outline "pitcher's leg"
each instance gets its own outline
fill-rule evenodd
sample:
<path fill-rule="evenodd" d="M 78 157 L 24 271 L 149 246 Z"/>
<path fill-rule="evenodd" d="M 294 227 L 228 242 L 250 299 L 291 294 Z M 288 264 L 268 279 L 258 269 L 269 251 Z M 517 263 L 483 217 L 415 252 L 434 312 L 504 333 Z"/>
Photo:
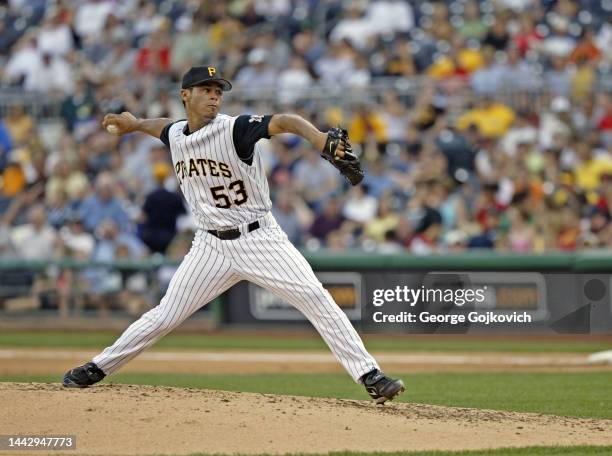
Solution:
<path fill-rule="evenodd" d="M 214 250 L 203 250 L 193 247 L 174 274 L 166 293 L 159 305 L 142 315 L 140 319 L 129 326 L 116 342 L 94 358 L 93 362 L 107 375 L 112 373 L 180 324 L 195 311 L 213 299 L 235 283 L 237 279 L 230 273 L 230 262 L 221 253 Z"/>
<path fill-rule="evenodd" d="M 317 330 L 338 360 L 356 382 L 365 374 L 378 368 L 378 364 L 366 349 L 360 337 L 345 314 L 338 306 L 316 277 L 310 266 L 298 250 L 289 242 L 284 234 L 272 233 L 273 239 L 265 239 L 265 232 L 261 232 L 252 242 L 243 242 L 241 255 L 233 258 L 240 258 L 237 268 L 244 278 L 272 291 L 282 297 L 304 314 Z"/>

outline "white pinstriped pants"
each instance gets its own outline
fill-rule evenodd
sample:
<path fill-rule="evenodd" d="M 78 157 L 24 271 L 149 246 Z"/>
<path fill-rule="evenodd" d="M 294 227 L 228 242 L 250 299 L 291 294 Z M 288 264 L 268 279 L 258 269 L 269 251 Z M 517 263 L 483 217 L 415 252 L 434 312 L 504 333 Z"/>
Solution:
<path fill-rule="evenodd" d="M 343 311 L 339 308 L 314 274 L 309 264 L 301 254 L 290 242 L 270 213 L 260 220 L 260 228 L 235 240 L 221 240 L 203 230 L 197 232 L 191 248 L 171 280 L 168 290 L 159 305 L 142 315 L 140 319 L 130 325 L 115 343 L 93 358 L 93 362 L 108 375 L 116 371 L 123 365 L 171 331 L 197 310 L 241 280 L 248 280 L 277 294 L 302 312 L 315 327 L 338 360 L 355 381 L 379 365 L 365 348 L 361 339 Z"/>

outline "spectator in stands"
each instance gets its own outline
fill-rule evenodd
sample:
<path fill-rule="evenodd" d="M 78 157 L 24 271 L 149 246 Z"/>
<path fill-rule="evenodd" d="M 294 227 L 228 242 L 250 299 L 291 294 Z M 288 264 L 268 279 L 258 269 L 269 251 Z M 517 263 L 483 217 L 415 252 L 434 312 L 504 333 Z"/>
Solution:
<path fill-rule="evenodd" d="M 376 198 L 380 199 L 385 193 L 390 193 L 394 190 L 396 185 L 395 182 L 390 174 L 386 172 L 385 165 L 381 159 L 377 159 L 369 165 L 362 183 L 367 186 L 369 193 Z"/>
<path fill-rule="evenodd" d="M 567 206 L 561 209 L 560 220 L 560 227 L 557 239 L 557 245 L 560 250 L 565 251 L 572 251 L 576 249 L 581 232 L 580 227 L 580 218 L 576 212 L 575 207 Z"/>
<path fill-rule="evenodd" d="M 518 49 L 513 46 L 509 46 L 506 55 L 503 59 L 504 60 L 500 65 L 503 71 L 501 79 L 503 84 L 502 86 L 505 91 L 511 90 L 524 91 L 528 93 L 536 92 L 537 86 L 537 75 L 534 69 L 526 62 L 521 57 Z"/>
<path fill-rule="evenodd" d="M 483 43 L 484 46 L 490 46 L 497 51 L 502 51 L 506 49 L 510 40 L 510 35 L 507 29 L 507 21 L 505 17 L 500 14 L 495 19 L 491 27 L 484 38 Z"/>
<path fill-rule="evenodd" d="M 368 194 L 368 188 L 366 184 L 362 184 L 362 185 L 351 187 L 345 201 L 342 209 L 342 213 L 345 218 L 358 224 L 362 225 L 367 223 L 375 217 L 378 211 L 378 202 L 376 198 Z"/>
<path fill-rule="evenodd" d="M 424 205 L 423 210 L 423 215 L 416 229 L 416 234 L 410 242 L 410 251 L 416 255 L 426 255 L 437 252 L 439 250 L 441 230 L 442 230 L 442 219 L 440 213 L 435 209 Z"/>
<path fill-rule="evenodd" d="M 96 239 L 96 245 L 94 250 L 92 259 L 96 261 L 109 262 L 115 261 L 119 256 L 120 252 L 125 248 L 128 252 L 128 257 L 134 260 L 140 259 L 146 255 L 146 248 L 142 242 L 133 234 L 125 232 L 121 232 L 118 225 L 110 219 L 103 219 L 96 228 L 94 235 Z"/>
<path fill-rule="evenodd" d="M 337 43 L 330 42 L 324 54 L 315 62 L 313 66 L 320 80 L 325 83 L 331 85 L 338 85 L 354 68 L 355 51 L 345 40 Z"/>
<path fill-rule="evenodd" d="M 513 36 L 513 42 L 521 57 L 526 57 L 527 52 L 538 47 L 543 38 L 543 36 L 537 31 L 534 17 L 526 12 L 519 17 L 518 26 L 518 31 Z"/>
<path fill-rule="evenodd" d="M 487 25 L 482 21 L 479 5 L 476 0 L 470 0 L 464 5 L 463 22 L 458 29 L 459 33 L 466 39 L 473 39 L 482 40 L 486 34 L 488 29 Z"/>
<path fill-rule="evenodd" d="M 476 126 L 472 124 L 469 128 L 466 136 L 457 131 L 444 129 L 436 139 L 436 144 L 440 151 L 446 156 L 447 162 L 447 170 L 448 176 L 464 183 L 475 172 L 475 158 L 478 151 L 478 131 Z"/>
<path fill-rule="evenodd" d="M 501 87 L 505 88 L 505 81 L 506 69 L 501 62 L 496 61 L 494 54 L 494 49 L 491 47 L 486 47 L 482 53 L 484 61 L 482 67 L 473 72 L 470 76 L 470 83 L 475 92 L 484 96 L 493 96 Z"/>
<path fill-rule="evenodd" d="M 513 208 L 509 215 L 511 225 L 508 234 L 508 241 L 511 252 L 522 253 L 530 253 L 534 250 L 535 236 L 535 231 L 533 227 L 529 222 L 528 218 L 521 210 Z"/>
<path fill-rule="evenodd" d="M 138 15 L 134 22 L 134 36 L 138 39 L 154 34 L 159 28 L 164 20 L 162 16 L 157 14 L 157 10 L 154 4 L 147 2 L 139 2 L 141 3 Z M 112 19 L 112 15 L 108 17 Z"/>
<path fill-rule="evenodd" d="M 294 186 L 300 193 L 310 207 L 316 210 L 320 209 L 323 201 L 339 187 L 339 176 L 333 166 L 321 159 L 318 153 L 310 150 L 306 149 L 301 160 L 295 165 L 294 174 Z"/>
<path fill-rule="evenodd" d="M 264 49 L 268 54 L 267 62 L 274 68 L 278 70 L 285 68 L 289 65 L 290 58 L 292 54 L 292 51 L 289 45 L 284 39 L 280 39 L 278 31 L 263 27 L 261 32 L 260 32 L 255 35 L 253 43 L 255 48 Z"/>
<path fill-rule="evenodd" d="M 596 36 L 594 30 L 589 27 L 585 27 L 582 32 L 580 39 L 569 56 L 569 62 L 576 64 L 582 61 L 593 63 L 598 62 L 603 55 L 596 42 Z"/>
<path fill-rule="evenodd" d="M 31 207 L 28 211 L 28 217 L 29 223 L 23 225 L 19 225 L 13 228 L 11 234 L 11 241 L 17 256 L 24 259 L 31 260 L 39 260 L 50 259 L 54 257 L 57 251 L 58 243 L 57 231 L 47 223 L 47 218 L 46 211 L 43 205 L 38 204 Z"/>
<path fill-rule="evenodd" d="M 103 220 L 111 220 L 117 227 L 120 232 L 125 233 L 130 232 L 132 228 L 129 218 L 116 194 L 117 190 L 116 186 L 117 184 L 115 178 L 109 173 L 103 172 L 98 175 L 95 185 L 95 192 L 84 200 L 82 204 L 79 208 L 79 214 L 83 221 L 84 225 L 88 231 L 93 232 L 100 224 Z"/>
<path fill-rule="evenodd" d="M 386 54 L 381 53 L 381 56 L 385 55 L 385 60 L 381 67 L 382 68 L 381 72 L 383 76 L 395 76 L 412 77 L 416 75 L 418 71 L 417 64 L 415 57 L 413 54 L 413 49 L 409 41 L 398 37 L 393 44 L 393 48 Z"/>
<path fill-rule="evenodd" d="M 82 260 L 89 260 L 93 254 L 95 246 L 95 240 L 94 236 L 86 231 L 81 219 L 77 212 L 71 211 L 67 216 L 64 224 L 59 231 L 59 237 L 61 241 L 63 250 L 63 255 L 67 257 Z"/>
<path fill-rule="evenodd" d="M 169 32 L 170 25 L 167 21 L 163 21 L 156 30 L 145 38 L 143 44 L 139 49 L 136 55 L 136 70 L 141 74 L 165 75 L 169 73 L 171 68 L 171 47 Z"/>
<path fill-rule="evenodd" d="M 377 253 L 385 255 L 395 254 L 399 254 L 402 252 L 403 248 L 397 233 L 395 230 L 388 230 L 384 236 L 384 240 L 377 245 Z"/>
<path fill-rule="evenodd" d="M 2 119 L 0 119 L 0 170 L 4 170 L 8 164 L 11 157 L 12 146 L 12 139 L 9 131 L 6 125 Z"/>
<path fill-rule="evenodd" d="M 574 164 L 575 181 L 577 189 L 584 191 L 592 191 L 597 189 L 600 185 L 602 176 L 612 174 L 612 156 L 608 153 L 595 155 L 593 150 L 589 144 L 580 141 L 575 143 L 576 160 Z"/>
<path fill-rule="evenodd" d="M 69 25 L 65 22 L 59 9 L 51 8 L 47 10 L 47 15 L 41 27 L 38 38 L 40 45 L 40 50 L 43 54 L 46 53 L 57 55 L 65 56 L 74 49 L 74 37 Z"/>
<path fill-rule="evenodd" d="M 464 253 L 467 248 L 468 236 L 462 231 L 458 230 L 454 230 L 446 233 L 444 237 L 444 244 L 447 251 L 451 253 Z"/>
<path fill-rule="evenodd" d="M 305 90 L 309 88 L 312 83 L 312 78 L 308 70 L 306 62 L 299 56 L 293 56 L 290 61 L 288 68 L 281 71 L 278 78 L 278 95 L 280 103 L 284 105 L 289 105 L 304 96 Z"/>
<path fill-rule="evenodd" d="M 519 144 L 534 144 L 537 140 L 538 131 L 529 119 L 529 112 L 523 111 L 518 113 L 512 126 L 501 139 L 500 144 L 503 151 L 510 157 L 515 157 Z"/>
<path fill-rule="evenodd" d="M 480 101 L 477 107 L 467 112 L 457 119 L 457 129 L 463 130 L 467 129 L 474 125 L 482 136 L 492 138 L 496 138 L 505 134 L 514 121 L 515 114 L 511 108 L 499 102 L 490 97 L 483 97 Z"/>
<path fill-rule="evenodd" d="M 313 237 L 324 243 L 329 234 L 339 229 L 343 224 L 345 220 L 341 212 L 341 206 L 339 200 L 335 196 L 327 199 L 323 205 L 320 215 L 315 218 L 309 229 L 309 234 Z"/>
<path fill-rule="evenodd" d="M 308 64 L 309 67 L 313 67 L 313 64 L 325 53 L 325 45 L 321 38 L 309 27 L 304 27 L 304 29 L 299 32 L 293 37 L 292 44 L 293 49 L 296 54 L 304 58 Z"/>
<path fill-rule="evenodd" d="M 450 42 L 454 34 L 454 29 L 450 22 L 450 15 L 448 5 L 443 2 L 436 2 L 431 5 L 433 7 L 431 14 L 423 24 L 425 32 L 431 36 L 435 40 L 445 41 Z"/>
<path fill-rule="evenodd" d="M 365 15 L 366 2 L 359 0 L 351 1 L 344 13 L 342 18 L 331 31 L 330 37 L 331 43 L 338 43 L 346 40 L 354 47 L 361 50 L 365 50 L 369 43 L 369 39 L 376 33 L 380 25 L 372 23 Z"/>
<path fill-rule="evenodd" d="M 539 132 L 539 140 L 540 146 L 544 149 L 549 149 L 553 147 L 555 138 L 569 138 L 572 132 L 572 126 L 570 116 L 570 109 L 571 105 L 569 99 L 559 96 L 552 99 L 550 106 L 550 110 L 543 112 L 540 119 Z"/>
<path fill-rule="evenodd" d="M 59 157 L 53 166 L 53 170 L 47 180 L 45 187 L 45 193 L 48 198 L 53 197 L 59 192 L 65 192 L 70 201 L 77 199 L 83 188 L 89 188 L 89 181 L 86 175 L 79 170 L 64 157 Z"/>
<path fill-rule="evenodd" d="M 395 233 L 399 223 L 399 216 L 393 209 L 393 201 L 388 192 L 379 200 L 377 213 L 375 217 L 366 222 L 364 228 L 364 234 L 367 239 L 371 239 L 379 243 L 384 242 L 386 238 L 388 241 L 392 240 L 387 237 L 387 233 L 391 232 Z"/>
<path fill-rule="evenodd" d="M 612 97 L 608 94 L 603 94 L 598 98 L 599 102 L 599 106 L 595 121 L 597 129 L 602 133 L 602 139 L 604 144 L 609 147 L 612 145 Z"/>
<path fill-rule="evenodd" d="M 16 161 L 9 161 L 9 162 L 0 175 L 1 180 L 0 189 L 0 208 L 2 209 L 9 203 L 11 198 L 19 195 L 26 187 L 27 183 L 25 173 L 22 166 Z M 1 203 L 4 199 L 4 204 Z M 0 213 L 3 212 L 1 209 Z"/>
<path fill-rule="evenodd" d="M 367 104 L 363 104 L 355 108 L 355 113 L 349 123 L 348 131 L 352 144 L 365 148 L 368 139 L 373 138 L 375 141 L 379 151 L 383 151 L 387 141 L 387 137 L 386 126 L 380 113 Z"/>
<path fill-rule="evenodd" d="M 76 79 L 74 91 L 64 99 L 61 108 L 61 115 L 66 124 L 67 129 L 71 132 L 81 124 L 81 123 L 91 121 L 94 115 L 96 106 L 96 101 L 92 92 L 88 86 L 87 81 L 83 79 Z"/>
<path fill-rule="evenodd" d="M 267 50 L 260 48 L 255 48 L 249 52 L 247 59 L 249 65 L 242 68 L 236 76 L 236 83 L 242 87 L 246 91 L 247 95 L 253 96 L 256 92 L 266 88 L 271 89 L 276 86 L 277 76 L 277 72 L 268 62 L 269 54 Z M 259 81 L 256 85 L 252 84 L 253 81 Z"/>
<path fill-rule="evenodd" d="M 403 145 L 406 141 L 406 128 L 409 124 L 410 120 L 409 114 L 405 106 L 394 91 L 385 91 L 382 96 L 382 103 L 380 116 L 385 127 L 386 142 L 390 143 L 401 144 Z"/>
<path fill-rule="evenodd" d="M 47 53 L 43 53 L 37 67 L 35 67 L 34 72 L 25 80 L 25 89 L 63 97 L 72 92 L 74 84 L 72 70 L 69 64 L 60 56 Z"/>
<path fill-rule="evenodd" d="M 544 39 L 541 48 L 545 55 L 551 58 L 559 58 L 563 60 L 569 56 L 575 47 L 576 43 L 575 39 L 569 32 L 569 21 L 567 18 L 557 15 L 552 15 L 550 23 L 552 30 L 549 36 Z"/>
<path fill-rule="evenodd" d="M 292 243 L 298 246 L 302 245 L 302 240 L 308 227 L 312 224 L 313 218 L 312 211 L 303 203 L 299 197 L 289 190 L 283 190 L 278 193 L 273 208 L 272 212 L 275 218 Z"/>
<path fill-rule="evenodd" d="M 126 41 L 125 37 L 114 38 L 112 49 L 101 60 L 96 67 L 96 71 L 100 73 L 101 77 L 121 81 L 121 79 L 127 77 L 130 72 L 135 68 L 136 64 L 137 51 L 130 47 L 130 43 Z"/>
<path fill-rule="evenodd" d="M 20 106 L 11 106 L 4 120 L 4 124 L 10 135 L 12 146 L 21 146 L 27 143 L 35 133 L 34 128 L 34 119 Z"/>
<path fill-rule="evenodd" d="M 180 74 L 184 73 L 190 66 L 195 66 L 202 62 L 210 61 L 212 52 L 209 46 L 203 24 L 191 20 L 177 35 L 173 43 L 171 53 L 171 66 L 175 73 Z"/>
<path fill-rule="evenodd" d="M 451 48 L 447 54 L 444 54 L 437 58 L 432 65 L 428 68 L 427 73 L 434 78 L 451 78 L 466 79 L 468 75 L 482 67 L 485 63 L 481 50 L 471 48 L 467 46 L 465 40 L 459 35 L 455 35 L 451 42 Z"/>
<path fill-rule="evenodd" d="M 38 46 L 38 39 L 34 31 L 30 31 L 23 36 L 16 44 L 12 50 L 12 52 L 4 71 L 4 82 L 10 85 L 18 86 L 28 88 L 30 87 L 35 76 L 42 63 L 42 55 Z"/>
<path fill-rule="evenodd" d="M 299 160 L 294 151 L 289 148 L 289 144 L 281 139 L 277 138 L 273 138 L 271 142 L 275 150 L 276 160 L 269 174 L 269 180 L 273 192 L 289 187 L 292 183 L 295 168 Z"/>
<path fill-rule="evenodd" d="M 94 262 L 109 263 L 123 259 L 128 259 L 136 260 L 142 258 L 146 250 L 137 237 L 127 233 L 121 233 L 118 226 L 111 219 L 103 219 L 97 227 L 95 235 L 96 239 L 96 244 L 91 258 Z M 89 304 L 99 310 L 103 316 L 108 311 L 124 287 L 122 272 L 111 267 L 99 266 L 86 269 L 82 274 L 82 290 L 85 294 Z"/>
<path fill-rule="evenodd" d="M 383 32 L 383 28 L 379 26 L 384 23 L 384 31 L 398 33 L 406 33 L 413 29 L 414 25 L 414 15 L 413 8 L 410 3 L 402 0 L 374 0 L 369 2 L 366 11 L 366 17 L 374 29 L 380 34 Z"/>
<path fill-rule="evenodd" d="M 46 209 L 48 216 L 48 220 L 50 225 L 57 230 L 60 230 L 63 226 L 67 224 L 74 211 L 70 207 L 69 203 L 68 203 L 66 194 L 63 188 L 58 188 L 51 192 L 46 191 Z"/>
<path fill-rule="evenodd" d="M 356 90 L 365 88 L 371 82 L 371 72 L 367 58 L 362 55 L 356 55 L 354 62 L 354 68 L 352 72 L 347 73 L 341 83 L 348 88 Z"/>
<path fill-rule="evenodd" d="M 183 203 L 182 198 L 176 193 L 165 188 L 164 184 L 172 171 L 171 167 L 165 162 L 157 162 L 153 168 L 153 173 L 158 185 L 156 189 L 147 195 L 142 210 L 142 223 L 139 230 L 141 241 L 153 252 L 164 253 L 177 232 L 176 224 L 178 217 L 186 212 Z"/>
<path fill-rule="evenodd" d="M 115 5 L 113 2 L 106 0 L 87 0 L 80 3 L 75 16 L 75 28 L 77 33 L 81 39 L 92 39 L 101 34 L 107 19 L 112 12 Z"/>
<path fill-rule="evenodd" d="M 567 67 L 566 58 L 556 56 L 551 58 L 550 68 L 544 72 L 544 80 L 547 87 L 552 94 L 560 96 L 567 97 L 570 95 L 571 87 L 571 75 Z"/>

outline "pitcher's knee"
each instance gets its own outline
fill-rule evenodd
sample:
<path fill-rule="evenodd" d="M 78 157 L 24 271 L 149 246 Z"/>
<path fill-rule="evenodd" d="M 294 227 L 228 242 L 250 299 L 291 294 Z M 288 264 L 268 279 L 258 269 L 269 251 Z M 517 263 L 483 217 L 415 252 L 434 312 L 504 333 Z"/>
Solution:
<path fill-rule="evenodd" d="M 156 325 L 157 327 L 158 332 L 165 333 L 169 332 L 177 326 L 177 323 L 175 322 L 171 319 L 167 317 L 165 319 L 159 320 L 158 320 Z"/>
<path fill-rule="evenodd" d="M 327 291 L 323 287 L 322 285 L 310 284 L 306 284 L 300 289 L 298 294 L 300 298 L 305 299 L 309 301 L 319 302 L 331 300 L 333 303 L 333 300 Z"/>
<path fill-rule="evenodd" d="M 171 331 L 177 324 L 167 315 L 165 315 L 161 312 L 155 312 L 155 308 L 143 315 L 143 318 L 146 318 L 151 323 L 148 325 L 151 333 L 165 333 Z"/>
<path fill-rule="evenodd" d="M 335 310 L 339 310 L 338 306 L 328 291 L 321 286 L 319 287 L 313 285 L 304 287 L 301 293 L 294 294 L 293 297 L 301 308 L 308 308 L 326 316 L 330 315 L 330 309 Z"/>

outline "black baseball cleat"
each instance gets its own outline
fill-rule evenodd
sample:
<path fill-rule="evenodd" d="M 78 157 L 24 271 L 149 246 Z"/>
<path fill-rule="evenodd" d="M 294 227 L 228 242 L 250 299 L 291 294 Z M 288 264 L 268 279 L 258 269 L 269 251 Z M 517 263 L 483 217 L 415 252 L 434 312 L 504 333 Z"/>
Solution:
<path fill-rule="evenodd" d="M 406 390 L 405 389 L 403 381 L 399 379 L 393 379 L 387 376 L 378 369 L 375 369 L 361 377 L 361 379 L 368 393 L 377 404 L 383 404 L 388 400 L 392 400 L 402 392 Z"/>
<path fill-rule="evenodd" d="M 107 375 L 100 369 L 99 369 L 95 363 L 91 362 L 72 369 L 65 374 L 62 383 L 64 387 L 73 388 L 85 388 L 94 384 L 102 380 Z"/>

